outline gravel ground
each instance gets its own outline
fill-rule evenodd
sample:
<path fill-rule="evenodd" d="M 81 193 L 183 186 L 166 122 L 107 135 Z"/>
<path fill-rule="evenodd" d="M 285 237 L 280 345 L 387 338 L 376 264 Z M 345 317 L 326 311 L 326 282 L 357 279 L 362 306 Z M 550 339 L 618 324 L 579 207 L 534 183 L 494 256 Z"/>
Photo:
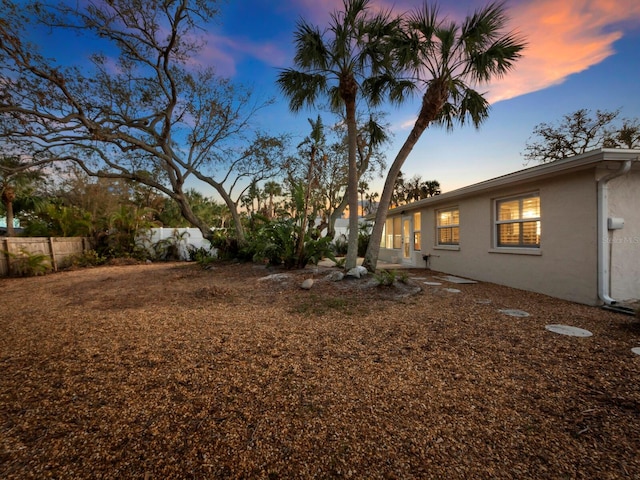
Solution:
<path fill-rule="evenodd" d="M 333 282 L 324 279 L 331 269 L 279 272 L 248 264 L 227 264 L 206 271 L 191 263 L 99 267 L 24 279 L 0 279 L 0 479 L 218 479 L 294 479 L 298 478 L 433 479 L 601 479 L 640 478 L 640 357 L 630 351 L 640 345 L 640 322 L 632 317 L 487 283 L 429 285 L 439 274 L 424 270 L 409 271 L 410 282 L 382 288 L 370 279 Z M 547 324 L 565 324 L 589 330 L 594 336 L 584 338 L 559 335 L 545 330 Z M 499 310 L 520 309 L 530 316 L 512 318 Z M 299 288 L 303 279 L 316 279 L 310 291 Z"/>

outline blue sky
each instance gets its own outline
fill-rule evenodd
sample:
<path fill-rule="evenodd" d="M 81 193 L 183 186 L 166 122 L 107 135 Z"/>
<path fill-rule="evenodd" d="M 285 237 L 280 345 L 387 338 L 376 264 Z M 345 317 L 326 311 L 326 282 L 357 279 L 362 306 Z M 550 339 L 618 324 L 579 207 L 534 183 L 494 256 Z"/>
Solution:
<path fill-rule="evenodd" d="M 513 28 L 525 35 L 529 45 L 515 72 L 501 82 L 488 86 L 488 97 L 493 100 L 490 118 L 477 130 L 467 127 L 450 132 L 434 127 L 426 131 L 402 170 L 408 178 L 417 173 L 425 179 L 437 179 L 446 191 L 524 168 L 523 148 L 537 123 L 558 121 L 563 115 L 582 108 L 614 110 L 620 108 L 623 117 L 640 118 L 640 3 L 635 0 L 565 0 L 511 0 L 506 3 Z M 293 50 L 293 33 L 297 19 L 302 18 L 321 27 L 327 25 L 329 13 L 342 5 L 342 0 L 305 0 L 278 2 L 267 0 L 239 0 L 223 5 L 220 23 L 214 27 L 208 49 L 220 73 L 249 84 L 260 94 L 277 96 L 277 104 L 262 113 L 264 126 L 277 125 L 302 137 L 308 133 L 307 118 L 316 116 L 314 110 L 294 114 L 288 111 L 286 103 L 274 85 L 279 68 L 292 66 Z M 408 132 L 419 106 L 418 98 L 400 108 L 388 107 L 394 138 L 387 155 L 390 163 Z M 439 2 L 441 13 L 453 19 L 461 19 L 486 2 L 449 0 Z M 398 0 L 392 3 L 380 0 L 373 0 L 373 7 L 388 9 L 401 13 L 423 4 L 417 0 Z"/>
<path fill-rule="evenodd" d="M 433 126 L 426 131 L 403 168 L 406 178 L 418 173 L 424 179 L 438 179 L 444 192 L 524 168 L 523 147 L 537 123 L 558 121 L 561 116 L 582 108 L 614 110 L 620 108 L 624 118 L 640 117 L 640 1 L 629 0 L 507 0 L 507 5 L 512 27 L 526 37 L 528 47 L 514 72 L 503 80 L 487 87 L 487 97 L 493 102 L 490 117 L 477 132 L 473 127 L 457 128 L 451 133 Z M 292 66 L 293 52 L 293 34 L 298 18 L 323 27 L 327 25 L 330 12 L 340 9 L 343 0 L 229 0 L 220 3 L 221 15 L 206 33 L 207 44 L 199 61 L 214 66 L 219 74 L 251 87 L 260 98 L 276 98 L 275 104 L 261 111 L 257 120 L 261 127 L 274 133 L 290 133 L 300 140 L 309 133 L 307 118 L 315 118 L 317 111 L 308 110 L 293 114 L 274 83 L 280 69 Z M 395 138 L 386 153 L 390 164 L 408 132 L 420 105 L 417 98 L 399 108 L 388 107 L 389 121 Z M 439 1 L 441 13 L 459 21 L 487 2 L 473 0 Z M 390 9 L 399 14 L 423 4 L 421 0 L 372 0 L 372 8 Z M 64 50 L 68 57 L 79 46 Z M 333 120 L 327 114 L 325 124 Z M 64 58 L 66 62 L 73 63 L 72 58 Z"/>

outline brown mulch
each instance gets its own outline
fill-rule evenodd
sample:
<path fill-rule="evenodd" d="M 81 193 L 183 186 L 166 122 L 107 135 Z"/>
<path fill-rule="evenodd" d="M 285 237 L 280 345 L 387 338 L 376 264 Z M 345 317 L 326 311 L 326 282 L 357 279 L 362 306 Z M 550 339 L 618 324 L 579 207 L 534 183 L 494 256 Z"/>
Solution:
<path fill-rule="evenodd" d="M 292 478 L 437 479 L 519 478 L 640 479 L 640 356 L 633 355 L 630 348 L 640 346 L 640 322 L 636 318 L 491 284 L 424 286 L 435 274 L 424 270 L 410 271 L 414 279 L 397 287 L 376 287 L 372 279 L 329 282 L 324 269 L 277 272 L 246 264 L 216 265 L 211 271 L 192 264 L 113 266 L 69 271 L 36 278 L 0 279 L 0 479 L 136 479 L 198 478 L 292 479 Z M 587 339 L 557 335 L 544 329 L 546 324 L 562 323 L 590 330 L 594 335 Z M 530 313 L 529 318 L 510 317 L 497 310 L 520 309 Z M 300 288 L 302 280 L 313 275 L 315 283 L 309 291 Z M 273 273 L 288 273 L 289 277 L 263 278 Z M 462 291 L 452 294 L 443 288 L 452 287 Z"/>

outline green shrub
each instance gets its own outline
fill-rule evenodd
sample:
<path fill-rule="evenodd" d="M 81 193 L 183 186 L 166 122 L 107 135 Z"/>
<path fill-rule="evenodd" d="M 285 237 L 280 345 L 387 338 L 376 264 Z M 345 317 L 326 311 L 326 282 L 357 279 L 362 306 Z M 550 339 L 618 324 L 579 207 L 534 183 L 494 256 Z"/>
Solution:
<path fill-rule="evenodd" d="M 211 241 L 212 247 L 216 249 L 218 258 L 222 260 L 228 260 L 238 258 L 248 260 L 252 258 L 253 254 L 247 254 L 246 251 L 241 251 L 237 239 L 229 234 L 228 230 L 216 230 L 213 234 Z"/>
<path fill-rule="evenodd" d="M 374 273 L 374 277 L 378 283 L 379 286 L 389 286 L 393 285 L 397 277 L 397 272 L 384 269 L 378 271 Z"/>
<path fill-rule="evenodd" d="M 343 234 L 335 238 L 332 244 L 333 251 L 336 256 L 343 256 L 347 254 L 348 244 L 347 240 Z"/>
<path fill-rule="evenodd" d="M 40 252 L 32 253 L 22 248 L 18 254 L 6 252 L 5 253 L 10 259 L 10 274 L 17 276 L 33 276 L 44 275 L 52 270 L 51 262 L 49 256 Z"/>
<path fill-rule="evenodd" d="M 325 257 L 334 258 L 330 238 L 326 237 L 315 239 L 307 231 L 305 235 L 302 252 L 297 252 L 298 238 L 300 228 L 294 219 L 280 219 L 266 223 L 259 228 L 247 243 L 246 251 L 252 253 L 253 262 L 264 263 L 274 266 L 283 266 L 287 268 L 303 268 L 309 263 L 316 264 Z"/>
<path fill-rule="evenodd" d="M 106 263 L 107 259 L 106 257 L 99 254 L 96 250 L 91 249 L 83 252 L 83 253 L 76 255 L 71 259 L 71 263 L 73 266 L 84 267 L 98 266 Z"/>
<path fill-rule="evenodd" d="M 217 257 L 211 253 L 209 249 L 202 247 L 197 248 L 190 245 L 188 249 L 189 260 L 195 262 L 203 268 L 208 268 L 213 262 L 217 260 Z"/>

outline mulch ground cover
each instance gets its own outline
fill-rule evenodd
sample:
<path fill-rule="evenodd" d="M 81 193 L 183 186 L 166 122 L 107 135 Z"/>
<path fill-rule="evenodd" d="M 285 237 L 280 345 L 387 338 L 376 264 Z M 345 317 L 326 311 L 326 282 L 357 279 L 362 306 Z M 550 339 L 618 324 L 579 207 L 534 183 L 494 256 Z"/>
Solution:
<path fill-rule="evenodd" d="M 284 273 L 249 264 L 218 264 L 209 271 L 192 264 L 169 263 L 82 269 L 33 278 L 0 279 L 0 478 L 7 479 L 242 479 L 350 478 L 383 479 L 430 479 L 539 478 L 598 479 L 640 478 L 640 357 L 630 351 L 640 345 L 640 322 L 632 317 L 487 283 L 433 286 L 423 284 L 438 274 L 424 270 L 409 271 L 410 281 L 383 288 L 371 279 L 331 282 L 324 277 L 332 270 L 317 268 Z M 547 324 L 565 324 L 590 330 L 594 336 L 579 339 L 546 331 Z M 529 317 L 508 317 L 501 309 L 520 309 L 529 313 Z M 299 288 L 303 279 L 316 279 L 310 291 Z"/>

